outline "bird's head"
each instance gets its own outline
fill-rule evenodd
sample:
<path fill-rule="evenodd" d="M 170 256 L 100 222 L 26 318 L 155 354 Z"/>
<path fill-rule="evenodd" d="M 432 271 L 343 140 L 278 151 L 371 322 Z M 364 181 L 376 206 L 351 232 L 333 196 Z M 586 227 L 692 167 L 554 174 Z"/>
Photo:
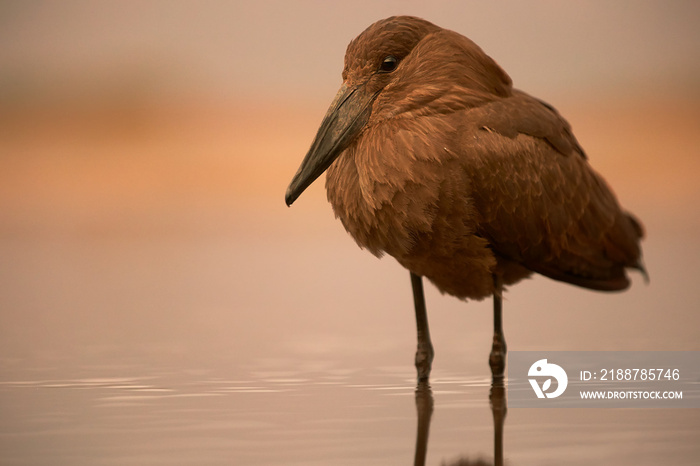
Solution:
<path fill-rule="evenodd" d="M 397 16 L 378 21 L 370 26 L 348 45 L 342 74 L 343 83 L 325 116 L 310 148 L 287 190 L 285 200 L 290 206 L 311 183 L 315 180 L 353 143 L 366 127 L 394 118 L 415 117 L 436 112 L 449 112 L 473 106 L 496 97 L 511 94 L 511 81 L 504 71 L 474 43 L 465 37 L 419 18 L 407 16 Z"/>

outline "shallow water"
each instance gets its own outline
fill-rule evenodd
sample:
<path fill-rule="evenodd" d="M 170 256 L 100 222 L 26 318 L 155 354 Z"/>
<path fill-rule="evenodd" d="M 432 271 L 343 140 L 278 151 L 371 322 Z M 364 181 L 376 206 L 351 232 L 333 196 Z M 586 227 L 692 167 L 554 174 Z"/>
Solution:
<path fill-rule="evenodd" d="M 378 369 L 369 373 L 351 368 L 309 372 L 283 370 L 239 371 L 208 371 L 197 374 L 153 373 L 151 368 L 141 368 L 150 375 L 130 376 L 131 371 L 106 367 L 92 371 L 93 378 L 8 381 L 2 384 L 2 464 L 410 464 L 427 450 L 426 464 L 476 464 L 477 459 L 493 465 L 495 455 L 503 455 L 507 464 L 693 464 L 698 451 L 697 439 L 700 432 L 696 410 L 553 410 L 519 409 L 508 411 L 501 432 L 502 400 L 495 399 L 493 413 L 489 401 L 491 387 L 488 380 L 439 373 L 432 382 L 432 395 L 415 391 L 410 374 Z M 429 437 L 418 434 L 429 429 Z M 459 463 L 467 458 L 475 463 Z"/>
<path fill-rule="evenodd" d="M 416 390 L 413 367 L 414 331 L 408 275 L 389 259 L 379 261 L 360 251 L 341 233 L 304 239 L 291 225 L 282 225 L 294 238 L 274 242 L 264 235 L 239 234 L 237 242 L 222 234 L 136 236 L 83 234 L 6 235 L 0 245 L 3 267 L 0 378 L 0 465 L 206 464 L 284 465 L 407 464 L 449 464 L 493 464 L 496 458 L 510 465 L 597 464 L 635 465 L 696 464 L 700 449 L 700 417 L 697 409 L 509 409 L 503 419 L 507 401 L 492 393 L 487 358 L 490 340 L 490 302 L 462 303 L 426 289 L 436 355 L 430 392 Z M 654 281 L 648 286 L 637 276 L 630 292 L 610 295 L 589 292 L 540 278 L 524 282 L 507 293 L 505 329 L 510 350 L 697 350 L 696 291 L 683 282 L 693 276 L 699 248 L 692 238 L 682 241 L 650 240 L 646 258 Z M 321 219 L 312 227 L 324 232 L 333 219 Z"/>

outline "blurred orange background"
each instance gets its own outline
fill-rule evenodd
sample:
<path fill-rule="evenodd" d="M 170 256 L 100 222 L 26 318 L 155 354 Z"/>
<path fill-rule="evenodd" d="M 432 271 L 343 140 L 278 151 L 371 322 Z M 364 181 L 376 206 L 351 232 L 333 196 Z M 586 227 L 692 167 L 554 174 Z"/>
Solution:
<path fill-rule="evenodd" d="M 698 56 L 700 7 L 691 2 L 590 3 L 572 6 L 546 1 L 487 6 L 438 2 L 429 6 L 418 3 L 358 2 L 337 9 L 322 2 L 151 2 L 4 3 L 0 12 L 0 115 L 2 228 L 6 234 L 30 222 L 34 227 L 99 228 L 135 228 L 139 222 L 158 222 L 147 214 L 173 206 L 184 209 L 219 203 L 224 209 L 257 207 L 259 213 L 282 216 L 282 193 L 309 145 L 318 124 L 339 83 L 345 45 L 374 20 L 396 13 L 414 13 L 473 38 L 511 74 L 516 86 L 554 104 L 569 119 L 590 156 L 591 162 L 615 187 L 623 201 L 639 210 L 652 205 L 673 212 L 697 200 L 699 96 L 700 62 Z M 696 208 L 681 218 L 697 228 Z M 303 203 L 318 202 L 320 195 L 308 194 Z"/>

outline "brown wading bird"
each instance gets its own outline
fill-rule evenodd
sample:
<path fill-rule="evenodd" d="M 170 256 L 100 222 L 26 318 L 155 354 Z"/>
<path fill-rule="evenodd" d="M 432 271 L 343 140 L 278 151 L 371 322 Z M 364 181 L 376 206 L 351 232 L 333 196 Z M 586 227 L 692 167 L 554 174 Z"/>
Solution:
<path fill-rule="evenodd" d="M 637 268 L 644 274 L 639 243 L 644 231 L 636 218 L 622 210 L 606 182 L 588 165 L 587 158 L 567 123 L 553 107 L 514 88 L 508 75 L 474 43 L 462 35 L 415 17 L 397 16 L 375 22 L 348 45 L 342 76 L 344 82 L 325 116 L 310 149 L 286 191 L 286 204 L 290 206 L 317 177 L 327 170 L 326 193 L 336 215 L 358 244 L 379 257 L 386 252 L 411 272 L 419 342 L 415 361 L 420 381 L 428 380 L 434 353 L 430 339 L 421 278 L 426 276 L 440 291 L 462 299 L 480 299 L 494 295 L 494 338 L 489 360 L 494 378 L 503 377 L 506 350 L 501 321 L 501 294 L 504 287 L 535 273 L 593 290 L 610 291 L 626 289 L 630 284 L 625 268 Z"/>

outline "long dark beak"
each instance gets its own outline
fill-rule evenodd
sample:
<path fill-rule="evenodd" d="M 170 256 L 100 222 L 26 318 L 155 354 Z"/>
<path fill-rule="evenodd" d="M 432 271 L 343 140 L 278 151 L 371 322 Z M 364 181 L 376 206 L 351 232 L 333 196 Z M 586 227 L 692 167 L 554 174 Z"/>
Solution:
<path fill-rule="evenodd" d="M 290 206 L 312 182 L 316 180 L 350 144 L 360 132 L 368 120 L 371 112 L 371 104 L 377 94 L 366 93 L 364 86 L 350 87 L 344 83 L 341 87 L 325 116 L 314 140 L 309 150 L 292 180 L 286 192 L 285 199 L 286 204 Z"/>

